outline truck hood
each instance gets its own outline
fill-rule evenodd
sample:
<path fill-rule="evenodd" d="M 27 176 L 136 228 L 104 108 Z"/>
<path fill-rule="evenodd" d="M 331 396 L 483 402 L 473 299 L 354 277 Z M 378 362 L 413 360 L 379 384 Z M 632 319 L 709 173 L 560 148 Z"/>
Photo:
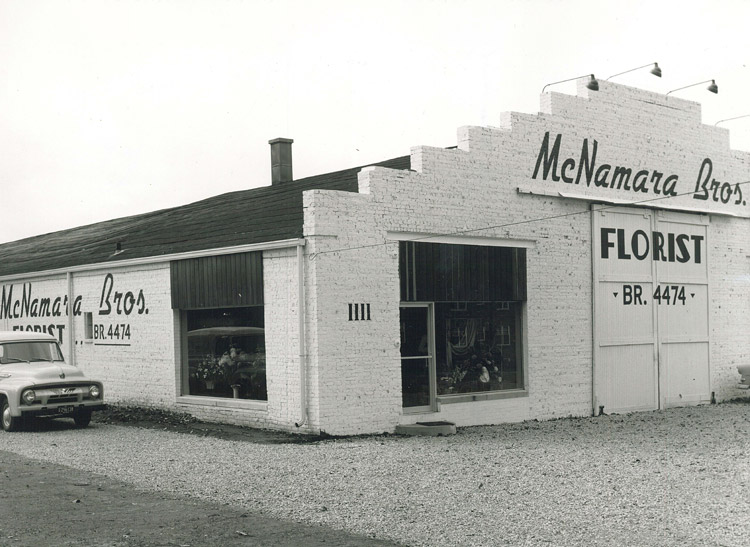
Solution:
<path fill-rule="evenodd" d="M 0 380 L 1 382 L 6 374 L 10 374 L 10 379 L 17 380 L 24 379 L 36 384 L 60 382 L 61 380 L 68 381 L 74 381 L 86 379 L 83 372 L 78 368 L 61 361 L 49 362 L 13 363 L 0 366 Z M 64 378 L 60 376 L 64 374 Z"/>

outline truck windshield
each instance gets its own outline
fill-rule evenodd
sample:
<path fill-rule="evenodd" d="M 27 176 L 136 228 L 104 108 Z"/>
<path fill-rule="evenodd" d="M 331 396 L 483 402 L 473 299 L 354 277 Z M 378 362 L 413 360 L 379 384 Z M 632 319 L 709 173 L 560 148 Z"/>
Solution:
<path fill-rule="evenodd" d="M 22 361 L 24 362 L 45 361 L 63 361 L 63 357 L 56 342 L 40 341 L 20 341 L 16 342 L 8 342 L 0 343 L 0 364 L 14 363 Z"/>

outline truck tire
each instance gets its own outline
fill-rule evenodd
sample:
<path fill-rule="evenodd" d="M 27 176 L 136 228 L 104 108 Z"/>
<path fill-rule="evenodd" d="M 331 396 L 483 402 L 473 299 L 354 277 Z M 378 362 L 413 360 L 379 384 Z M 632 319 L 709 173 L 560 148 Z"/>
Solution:
<path fill-rule="evenodd" d="M 0 414 L 2 425 L 3 430 L 8 432 L 17 431 L 21 428 L 22 422 L 22 417 L 15 417 L 11 415 L 9 403 L 6 399 L 2 399 L 1 412 Z"/>

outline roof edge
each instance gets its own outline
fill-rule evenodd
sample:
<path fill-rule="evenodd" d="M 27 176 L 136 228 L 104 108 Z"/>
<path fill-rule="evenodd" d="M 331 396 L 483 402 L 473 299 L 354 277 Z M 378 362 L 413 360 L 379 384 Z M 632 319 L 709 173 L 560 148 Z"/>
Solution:
<path fill-rule="evenodd" d="M 89 272 L 99 270 L 137 266 L 197 258 L 208 256 L 215 256 L 257 251 L 270 250 L 305 246 L 306 242 L 304 238 L 291 239 L 219 248 L 213 248 L 201 250 L 120 260 L 113 262 L 105 262 L 91 263 L 56 269 L 36 272 L 29 272 L 0 276 L 0 283 L 20 279 L 24 280 L 43 277 L 51 277 L 70 273 Z"/>

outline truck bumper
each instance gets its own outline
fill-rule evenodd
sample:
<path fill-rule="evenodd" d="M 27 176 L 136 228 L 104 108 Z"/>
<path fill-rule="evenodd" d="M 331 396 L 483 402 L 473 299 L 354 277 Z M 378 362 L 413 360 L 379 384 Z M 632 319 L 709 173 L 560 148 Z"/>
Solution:
<path fill-rule="evenodd" d="M 77 410 L 85 410 L 92 411 L 105 410 L 108 406 L 102 402 L 98 404 L 91 404 L 87 405 L 83 404 L 58 405 L 50 407 L 45 406 L 40 408 L 25 409 L 21 408 L 21 415 L 24 417 L 28 417 L 35 416 L 40 417 L 44 416 L 48 417 L 53 416 L 68 416 Z"/>

